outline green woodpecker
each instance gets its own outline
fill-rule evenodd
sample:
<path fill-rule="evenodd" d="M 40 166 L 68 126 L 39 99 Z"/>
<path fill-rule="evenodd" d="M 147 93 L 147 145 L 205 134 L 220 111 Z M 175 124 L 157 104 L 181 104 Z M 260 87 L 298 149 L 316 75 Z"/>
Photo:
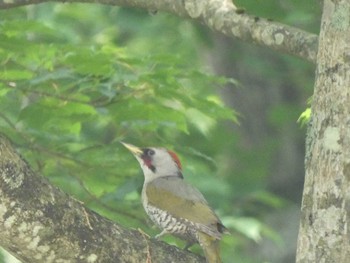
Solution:
<path fill-rule="evenodd" d="M 213 210 L 212 210 L 203 196 L 198 190 L 183 180 L 182 169 L 180 161 L 175 153 L 164 148 L 157 148 L 153 147 L 143 148 L 139 148 L 127 143 L 121 143 L 129 150 L 130 150 L 139 162 L 144 174 L 144 183 L 142 191 L 142 203 L 146 212 L 151 219 L 162 231 L 156 238 L 168 233 L 172 234 L 187 241 L 186 249 L 193 244 L 198 242 L 204 251 L 205 256 L 208 263 L 221 263 L 219 245 L 222 234 L 227 231 L 225 227 Z"/>

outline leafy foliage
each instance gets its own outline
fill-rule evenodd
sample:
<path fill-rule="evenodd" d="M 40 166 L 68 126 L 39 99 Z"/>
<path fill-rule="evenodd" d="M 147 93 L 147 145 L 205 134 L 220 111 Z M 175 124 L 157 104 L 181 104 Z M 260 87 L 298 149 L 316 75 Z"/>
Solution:
<path fill-rule="evenodd" d="M 152 52 L 142 55 L 133 53 L 127 48 L 116 45 L 109 37 L 109 31 L 98 33 L 99 37 L 89 39 L 83 34 L 79 37 L 85 41 L 79 41 L 76 36 L 67 37 L 64 25 L 58 25 L 58 21 L 65 21 L 78 15 L 73 9 L 68 10 L 56 5 L 61 11 L 47 18 L 48 7 L 37 7 L 5 14 L 5 18 L 0 24 L 0 77 L 0 123 L 1 131 L 7 134 L 18 145 L 25 156 L 30 159 L 32 166 L 56 184 L 93 208 L 109 217 L 132 226 L 137 226 L 144 220 L 137 192 L 142 184 L 142 178 L 135 179 L 132 175 L 138 174 L 138 167 L 130 155 L 118 143 L 123 140 L 148 144 L 161 140 L 169 145 L 181 136 L 189 136 L 192 131 L 207 136 L 219 120 L 237 121 L 235 113 L 224 105 L 212 88 L 221 86 L 230 81 L 193 67 L 192 58 L 166 52 Z M 88 25 L 92 24 L 93 16 L 89 17 L 85 14 L 83 18 Z M 33 19 L 22 18 L 23 13 L 35 13 Z M 99 12 L 107 14 L 106 8 L 99 8 Z M 134 213 L 133 205 L 139 208 Z M 104 39 L 100 43 L 97 39 Z"/>

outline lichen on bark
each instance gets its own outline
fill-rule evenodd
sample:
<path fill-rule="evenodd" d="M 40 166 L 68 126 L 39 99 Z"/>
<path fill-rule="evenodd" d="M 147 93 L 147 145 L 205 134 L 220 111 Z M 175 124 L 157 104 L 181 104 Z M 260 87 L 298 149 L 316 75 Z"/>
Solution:
<path fill-rule="evenodd" d="M 298 240 L 297 263 L 320 262 L 328 262 L 349 263 L 350 253 L 349 227 L 350 217 L 349 209 L 350 205 L 350 179 L 348 175 L 350 151 L 350 116 L 350 79 L 349 75 L 350 69 L 350 61 L 346 59 L 350 49 L 349 42 L 350 26 L 348 22 L 350 15 L 349 0 L 342 0 L 334 2 L 325 0 L 319 43 L 319 49 L 317 59 L 317 63 L 315 87 L 312 105 L 312 121 L 308 128 L 305 163 L 306 167 L 306 174 L 302 206 L 302 215 Z"/>

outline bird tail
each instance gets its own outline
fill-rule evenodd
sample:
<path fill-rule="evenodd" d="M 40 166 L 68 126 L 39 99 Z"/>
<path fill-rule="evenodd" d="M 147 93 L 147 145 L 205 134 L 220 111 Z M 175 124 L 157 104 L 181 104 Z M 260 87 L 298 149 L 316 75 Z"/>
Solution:
<path fill-rule="evenodd" d="M 198 232 L 198 239 L 199 243 L 201 246 L 203 248 L 207 263 L 222 263 L 220 255 L 220 240 L 202 232 Z"/>

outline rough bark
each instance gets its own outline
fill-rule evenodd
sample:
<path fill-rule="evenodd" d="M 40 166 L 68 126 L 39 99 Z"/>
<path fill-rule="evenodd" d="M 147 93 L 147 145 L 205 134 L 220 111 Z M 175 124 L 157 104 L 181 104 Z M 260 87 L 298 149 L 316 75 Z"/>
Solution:
<path fill-rule="evenodd" d="M 301 223 L 299 233 L 297 259 L 298 263 L 310 262 L 345 263 L 350 261 L 350 229 L 349 225 L 350 219 L 350 0 L 341 0 L 337 1 L 325 0 L 324 4 L 317 62 L 315 89 L 312 106 L 312 119 L 308 131 L 305 162 L 306 166 L 306 176 L 303 195 Z"/>
<path fill-rule="evenodd" d="M 75 2 L 94 3 L 141 8 L 149 10 L 155 10 L 168 12 L 182 17 L 191 18 L 205 24 L 211 28 L 228 36 L 237 38 L 248 42 L 257 44 L 284 53 L 290 54 L 307 60 L 314 63 L 316 62 L 317 43 L 318 39 L 316 35 L 292 27 L 268 20 L 244 14 L 238 14 L 236 10 L 229 0 L 133 0 L 0 0 L 0 9 L 14 8 L 19 6 L 49 2 Z"/>
<path fill-rule="evenodd" d="M 52 262 L 59 263 L 82 262 L 86 263 L 111 262 L 141 262 L 154 263 L 175 262 L 190 262 L 195 263 L 204 262 L 203 258 L 165 243 L 150 239 L 139 231 L 126 229 L 119 225 L 104 218 L 85 207 L 82 203 L 70 197 L 52 185 L 43 177 L 36 174 L 14 149 L 6 138 L 0 134 L 0 245 L 24 262 L 29 263 L 48 263 Z"/>

